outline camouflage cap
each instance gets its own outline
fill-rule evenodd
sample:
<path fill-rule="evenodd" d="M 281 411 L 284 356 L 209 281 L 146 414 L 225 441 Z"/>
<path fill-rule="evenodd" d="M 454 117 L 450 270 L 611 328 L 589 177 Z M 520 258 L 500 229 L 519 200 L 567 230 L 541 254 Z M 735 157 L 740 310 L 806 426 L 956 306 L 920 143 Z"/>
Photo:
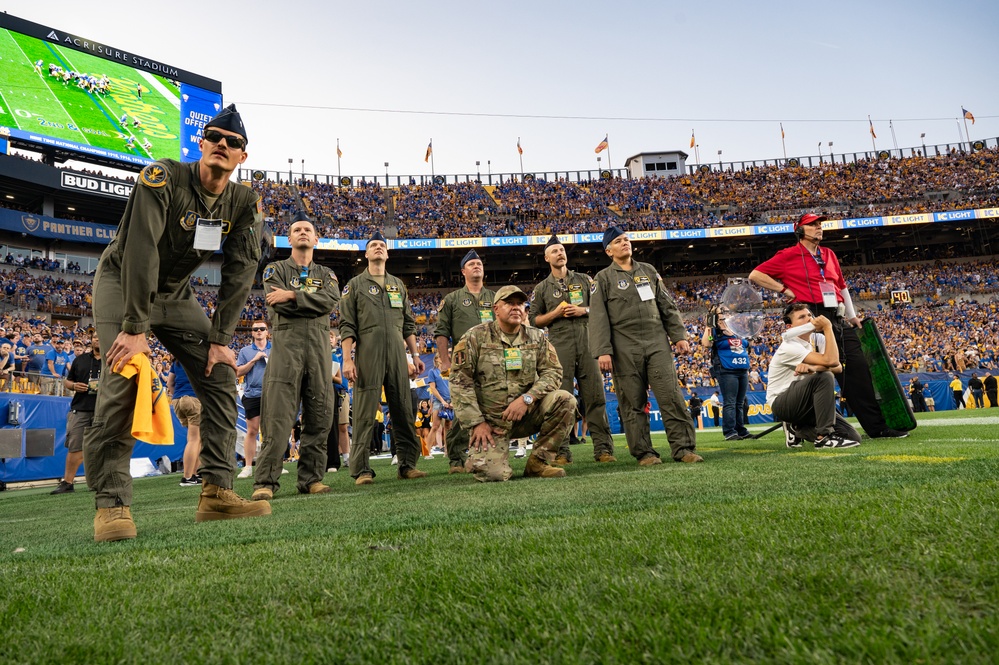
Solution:
<path fill-rule="evenodd" d="M 510 300 L 512 298 L 518 298 L 523 302 L 525 302 L 529 299 L 526 293 L 518 287 L 514 285 L 507 285 L 500 288 L 496 293 L 494 299 L 495 302 Z"/>

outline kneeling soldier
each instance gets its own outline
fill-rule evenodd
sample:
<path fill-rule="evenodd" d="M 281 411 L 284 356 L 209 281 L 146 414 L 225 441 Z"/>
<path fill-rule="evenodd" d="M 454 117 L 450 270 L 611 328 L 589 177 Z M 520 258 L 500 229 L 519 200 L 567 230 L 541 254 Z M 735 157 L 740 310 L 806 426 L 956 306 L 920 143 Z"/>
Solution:
<path fill-rule="evenodd" d="M 566 440 L 574 420 L 575 398 L 568 392 L 560 389 L 562 370 L 556 351 L 540 329 L 525 325 L 527 295 L 518 287 L 510 285 L 497 290 L 494 304 L 495 320 L 470 328 L 455 346 L 451 378 L 452 400 L 457 417 L 470 432 L 470 470 L 481 482 L 509 480 L 513 473 L 509 460 L 509 440 L 539 434 L 523 475 L 529 477 L 563 477 L 566 471 L 551 465 L 562 442 Z"/>

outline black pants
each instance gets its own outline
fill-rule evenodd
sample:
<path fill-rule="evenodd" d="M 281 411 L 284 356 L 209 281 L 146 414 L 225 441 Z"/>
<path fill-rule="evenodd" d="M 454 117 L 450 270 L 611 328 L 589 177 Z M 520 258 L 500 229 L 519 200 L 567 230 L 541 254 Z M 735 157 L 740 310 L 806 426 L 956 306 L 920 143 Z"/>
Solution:
<path fill-rule="evenodd" d="M 814 314 L 826 316 L 832 323 L 840 354 L 843 371 L 836 375 L 836 380 L 850 408 L 867 434 L 873 437 L 880 436 L 888 427 L 878 405 L 868 364 L 862 350 L 857 330 L 837 315 L 835 309 L 827 308 L 814 304 L 807 304 Z"/>
<path fill-rule="evenodd" d="M 341 466 L 341 459 L 339 451 L 339 438 L 340 434 L 338 422 L 342 396 L 340 391 L 334 389 L 334 400 L 333 419 L 327 439 L 327 467 L 339 470 Z"/>
<path fill-rule="evenodd" d="M 774 421 L 791 424 L 801 438 L 814 442 L 818 435 L 824 436 L 835 433 L 845 438 L 860 442 L 860 435 L 836 410 L 836 400 L 833 375 L 829 372 L 819 372 L 792 383 L 788 389 L 774 400 L 772 407 Z"/>
<path fill-rule="evenodd" d="M 993 390 L 986 390 L 986 396 L 988 400 L 990 408 L 994 408 L 998 406 L 997 401 L 997 391 Z"/>
<path fill-rule="evenodd" d="M 956 391 L 952 391 L 954 397 L 955 403 L 955 409 L 966 408 L 966 405 L 963 396 L 963 391 L 958 391 L 954 390 Z"/>

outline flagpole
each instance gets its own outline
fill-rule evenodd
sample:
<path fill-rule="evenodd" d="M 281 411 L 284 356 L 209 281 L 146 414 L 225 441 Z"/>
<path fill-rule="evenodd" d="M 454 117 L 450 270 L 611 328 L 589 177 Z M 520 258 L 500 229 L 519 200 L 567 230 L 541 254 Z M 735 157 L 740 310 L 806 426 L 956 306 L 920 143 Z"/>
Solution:
<path fill-rule="evenodd" d="M 432 137 L 430 143 L 430 159 L 432 174 L 432 181 L 435 177 L 434 154 L 432 147 Z"/>
<path fill-rule="evenodd" d="M 605 141 L 607 141 L 607 153 L 608 153 L 607 157 L 608 171 L 612 171 L 609 143 L 609 135 L 605 135 Z"/>
<path fill-rule="evenodd" d="M 890 118 L 889 124 L 890 130 L 892 135 L 894 148 L 896 152 L 898 151 L 898 147 L 896 137 L 893 126 L 893 122 Z"/>
<path fill-rule="evenodd" d="M 782 146 L 784 158 L 786 160 L 787 158 L 786 151 L 785 136 L 784 131 L 782 125 L 782 123 L 780 123 L 781 134 L 782 142 Z"/>
<path fill-rule="evenodd" d="M 877 150 L 875 140 L 875 134 L 873 130 L 873 126 L 870 115 L 868 115 L 869 123 L 869 130 L 871 135 L 872 143 L 872 149 L 876 152 Z"/>
<path fill-rule="evenodd" d="M 341 185 L 341 177 L 342 179 L 341 170 L 341 154 L 339 142 L 339 138 L 337 138 L 337 144 L 338 166 L 338 187 L 342 186 Z"/>
<path fill-rule="evenodd" d="M 968 147 L 969 153 L 971 150 L 971 146 L 970 135 L 968 131 L 967 121 L 967 117 L 964 111 L 966 110 L 962 106 L 962 116 L 964 124 L 965 136 L 968 143 Z"/>
<path fill-rule="evenodd" d="M 523 180 L 524 170 L 523 164 L 522 149 L 520 145 L 521 137 L 518 137 L 518 150 L 522 180 Z"/>

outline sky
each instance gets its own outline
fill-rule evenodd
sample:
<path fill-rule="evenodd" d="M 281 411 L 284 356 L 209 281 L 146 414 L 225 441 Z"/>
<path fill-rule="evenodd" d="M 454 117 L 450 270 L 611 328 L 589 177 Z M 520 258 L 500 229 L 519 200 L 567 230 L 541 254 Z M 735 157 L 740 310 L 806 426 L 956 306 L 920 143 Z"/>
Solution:
<path fill-rule="evenodd" d="M 521 140 L 525 172 L 577 170 L 623 166 L 626 159 L 641 152 L 684 150 L 696 162 L 690 139 L 694 133 L 701 162 L 736 161 L 782 158 L 781 123 L 788 157 L 823 154 L 862 151 L 872 148 L 867 115 L 874 121 L 877 149 L 893 148 L 892 126 L 899 148 L 921 145 L 960 142 L 962 106 L 976 115 L 968 127 L 972 140 L 999 137 L 999 90 L 994 69 L 999 60 L 999 3 L 966 1 L 735 2 L 505 0 L 501 2 L 303 1 L 211 3 L 186 0 L 152 3 L 7 0 L 5 12 L 221 81 L 225 103 L 237 103 L 249 136 L 247 168 L 288 172 L 288 160 L 307 173 L 381 176 L 410 175 L 431 174 L 423 156 L 432 138 L 435 174 L 477 173 L 521 173 L 517 140 Z M 610 149 L 598 155 L 593 151 L 606 134 Z M 344 156 L 338 166 L 337 138 Z"/>

